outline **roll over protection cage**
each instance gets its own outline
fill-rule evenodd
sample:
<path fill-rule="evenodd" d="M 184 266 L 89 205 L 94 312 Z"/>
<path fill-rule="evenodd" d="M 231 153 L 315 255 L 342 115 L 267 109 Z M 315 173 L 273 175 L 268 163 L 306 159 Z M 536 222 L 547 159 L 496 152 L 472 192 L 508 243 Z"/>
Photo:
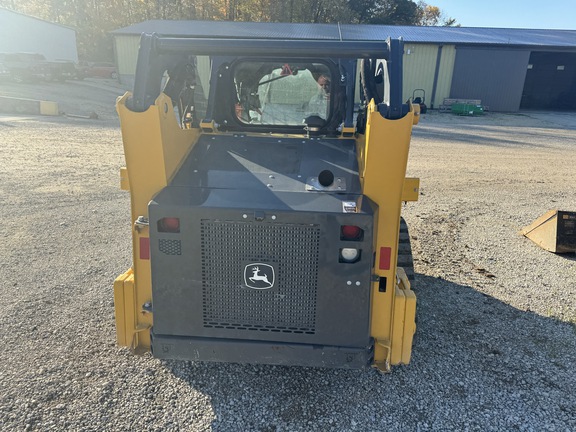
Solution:
<path fill-rule="evenodd" d="M 385 41 L 357 41 L 282 39 L 245 39 L 178 37 L 161 37 L 156 34 L 143 33 L 141 37 L 132 98 L 127 103 L 128 108 L 136 112 L 144 112 L 153 104 L 161 92 L 161 79 L 165 71 L 181 63 L 183 57 L 205 55 L 261 57 L 281 57 L 299 59 L 333 58 L 338 59 L 385 59 L 389 81 L 389 95 L 379 107 L 379 111 L 384 117 L 392 120 L 402 118 L 407 111 L 403 109 L 402 94 L 402 76 L 403 40 L 389 38 Z M 346 113 L 345 126 L 351 126 L 353 113 L 351 106 Z M 352 83 L 348 79 L 347 94 L 351 93 Z"/>

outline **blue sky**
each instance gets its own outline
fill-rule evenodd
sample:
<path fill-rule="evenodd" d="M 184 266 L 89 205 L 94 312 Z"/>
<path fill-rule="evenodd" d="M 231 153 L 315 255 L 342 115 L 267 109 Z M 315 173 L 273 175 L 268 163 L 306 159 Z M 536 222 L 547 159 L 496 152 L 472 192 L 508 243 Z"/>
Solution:
<path fill-rule="evenodd" d="M 555 29 L 563 29 L 576 30 L 576 0 L 550 0 L 546 1 L 538 0 L 425 0 L 428 4 L 439 7 L 447 16 L 455 18 L 463 27 L 491 27 L 514 28 Z"/>

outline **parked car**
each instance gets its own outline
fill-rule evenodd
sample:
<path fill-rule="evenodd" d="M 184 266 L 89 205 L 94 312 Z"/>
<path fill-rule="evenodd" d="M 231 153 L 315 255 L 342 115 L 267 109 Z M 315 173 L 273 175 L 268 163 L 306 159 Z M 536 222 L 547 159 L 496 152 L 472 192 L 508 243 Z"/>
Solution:
<path fill-rule="evenodd" d="M 32 53 L 0 53 L 0 61 L 9 72 L 10 77 L 16 82 L 39 80 L 46 80 L 49 75 L 49 68 L 48 63 L 43 55 Z"/>
<path fill-rule="evenodd" d="M 77 72 L 76 67 L 74 62 L 66 60 L 61 59 L 57 59 L 56 61 L 50 62 L 53 78 L 62 81 L 68 79 L 77 79 Z"/>
<path fill-rule="evenodd" d="M 11 79 L 17 82 L 30 81 L 52 81 L 56 80 L 61 81 L 74 77 L 75 73 L 74 63 L 66 60 L 60 60 L 51 62 L 46 60 L 44 55 L 37 53 L 32 53 L 19 52 L 15 53 L 0 53 L 0 63 L 6 68 Z"/>
<path fill-rule="evenodd" d="M 79 67 L 81 70 L 84 77 L 95 77 L 117 79 L 118 77 L 118 73 L 116 67 L 113 63 L 107 62 L 80 62 Z"/>

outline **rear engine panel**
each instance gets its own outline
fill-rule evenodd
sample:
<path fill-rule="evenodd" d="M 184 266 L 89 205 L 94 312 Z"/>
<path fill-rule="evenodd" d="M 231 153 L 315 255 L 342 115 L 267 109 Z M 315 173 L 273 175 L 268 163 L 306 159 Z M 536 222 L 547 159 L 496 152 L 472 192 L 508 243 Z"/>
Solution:
<path fill-rule="evenodd" d="M 157 357 L 201 360 L 360 367 L 371 364 L 373 343 L 370 337 L 370 296 L 373 255 L 374 203 L 361 195 L 353 141 L 333 139 L 272 138 L 206 135 L 201 138 L 170 185 L 162 190 L 149 205 L 154 327 L 152 331 L 152 349 Z M 326 169 L 334 174 L 334 182 L 323 191 L 317 182 L 318 174 Z M 359 228 L 359 234 L 350 239 L 342 235 L 342 228 L 350 226 Z M 357 250 L 357 258 L 349 262 L 342 258 L 342 249 Z M 178 228 L 166 225 L 166 221 L 178 220 Z"/>

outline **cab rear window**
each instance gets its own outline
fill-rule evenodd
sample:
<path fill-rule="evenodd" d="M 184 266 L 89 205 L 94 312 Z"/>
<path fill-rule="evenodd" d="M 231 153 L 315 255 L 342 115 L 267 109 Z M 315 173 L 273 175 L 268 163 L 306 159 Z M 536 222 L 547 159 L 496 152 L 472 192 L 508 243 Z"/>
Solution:
<path fill-rule="evenodd" d="M 254 125 L 300 126 L 305 123 L 305 119 L 315 115 L 325 121 L 330 117 L 331 109 L 330 97 L 332 82 L 332 77 L 329 67 L 322 63 L 288 63 L 269 61 L 264 62 L 252 61 L 244 61 L 238 63 L 234 69 L 235 107 L 236 116 L 241 123 Z"/>

